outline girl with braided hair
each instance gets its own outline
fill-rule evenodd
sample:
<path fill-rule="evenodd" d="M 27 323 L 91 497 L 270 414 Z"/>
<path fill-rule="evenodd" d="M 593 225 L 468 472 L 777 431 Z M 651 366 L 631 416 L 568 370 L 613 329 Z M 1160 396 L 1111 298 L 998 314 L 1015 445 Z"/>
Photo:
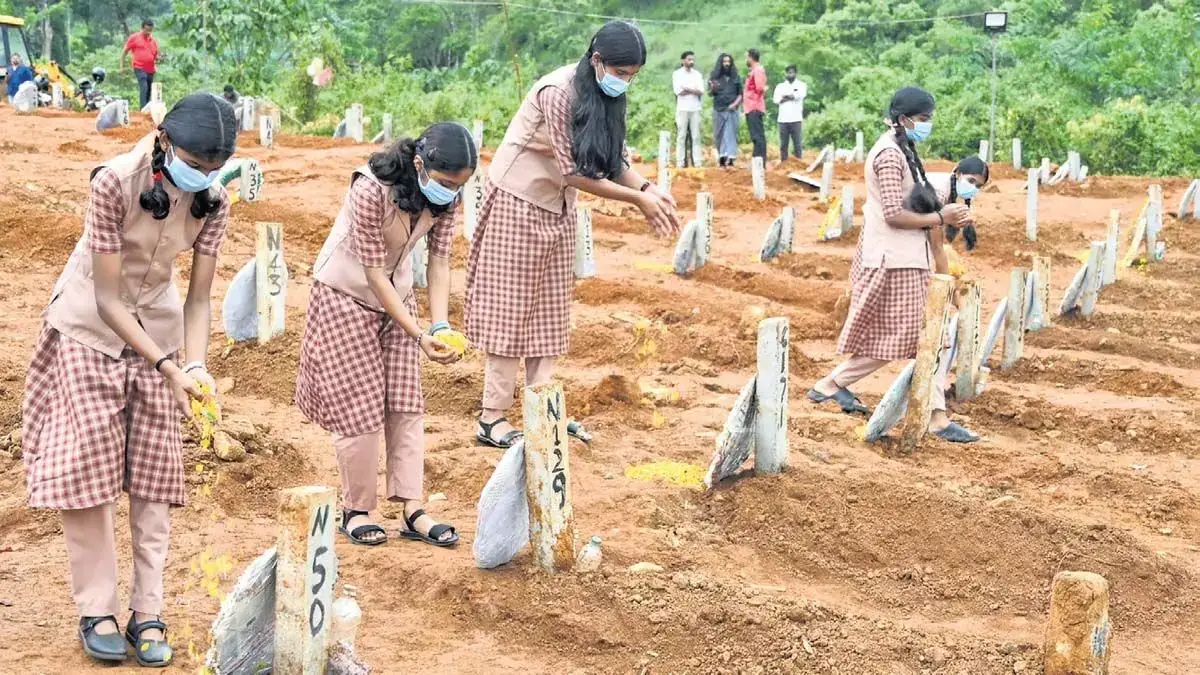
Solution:
<path fill-rule="evenodd" d="M 928 176 L 930 182 L 933 186 L 941 203 L 946 204 L 958 203 L 960 199 L 966 206 L 971 207 L 973 199 L 989 180 L 989 167 L 979 156 L 970 156 L 959 162 L 952 173 L 935 173 Z M 948 224 L 945 229 L 945 240 L 952 242 L 961 231 L 963 235 L 967 252 L 973 250 L 976 244 L 975 220 L 971 214 L 959 227 Z"/>
<path fill-rule="evenodd" d="M 968 219 L 968 207 L 953 203 L 943 206 L 924 169 L 915 144 L 930 137 L 935 99 L 922 89 L 911 87 L 899 90 L 892 99 L 887 116 L 888 130 L 881 135 L 865 161 L 867 199 L 864 208 L 865 223 L 852 264 L 850 309 L 838 342 L 838 351 L 851 357 L 814 385 L 807 395 L 814 403 L 835 402 L 844 412 L 867 415 L 870 411 L 848 387 L 894 360 L 915 358 L 933 264 L 942 274 L 949 269 L 942 250 L 943 226 L 960 226 Z M 947 417 L 944 392 L 945 370 L 941 371 L 934 387 L 934 410 L 929 431 L 944 440 L 967 443 L 979 438 Z"/>
<path fill-rule="evenodd" d="M 23 405 L 24 459 L 29 507 L 60 509 L 74 597 L 80 616 L 78 633 L 86 653 L 99 661 L 124 661 L 128 642 L 141 666 L 166 666 L 173 658 L 162 619 L 163 579 L 169 536 L 169 507 L 183 505 L 186 497 L 180 420 L 190 415 L 190 400 L 203 398 L 199 383 L 213 384 L 204 364 L 209 339 L 211 286 L 228 221 L 229 199 L 223 187 L 213 184 L 219 170 L 235 150 L 237 128 L 230 104 L 206 92 L 185 97 L 166 115 L 152 141 L 100 165 L 92 173 L 83 234 L 55 286 L 28 372 Z M 129 620 L 123 638 L 116 617 L 119 611 L 115 530 L 116 503 L 122 491 L 128 492 L 134 568 Z M 171 277 L 176 256 L 190 249 L 194 254 L 186 300 L 182 301 Z M 176 358 L 181 349 L 190 361 L 181 366 Z"/>

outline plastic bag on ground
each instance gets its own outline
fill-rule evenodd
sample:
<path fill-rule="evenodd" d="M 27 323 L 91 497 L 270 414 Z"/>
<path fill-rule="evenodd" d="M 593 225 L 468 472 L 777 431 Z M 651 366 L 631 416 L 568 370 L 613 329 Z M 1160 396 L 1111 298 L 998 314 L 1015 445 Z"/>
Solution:
<path fill-rule="evenodd" d="M 757 375 L 750 378 L 739 394 L 727 418 L 723 429 L 715 442 L 715 451 L 704 481 L 705 486 L 709 488 L 738 471 L 755 450 L 755 431 L 757 411 L 757 401 L 756 397 Z"/>
<path fill-rule="evenodd" d="M 681 233 L 675 250 L 673 263 L 675 274 L 684 275 L 691 269 L 693 263 L 696 259 L 696 247 L 697 231 L 701 221 L 694 220 L 687 223 Z"/>
<path fill-rule="evenodd" d="M 476 567 L 490 569 L 509 563 L 529 541 L 529 522 L 523 442 L 519 442 L 506 451 L 481 493 L 477 508 L 477 520 L 473 551 Z"/>
<path fill-rule="evenodd" d="M 783 252 L 785 245 L 783 227 L 783 219 L 781 217 L 774 220 L 769 227 L 762 247 L 760 251 L 760 262 L 767 262 L 776 258 Z"/>
<path fill-rule="evenodd" d="M 867 442 L 874 442 L 886 435 L 906 414 L 913 373 L 915 368 L 915 361 L 910 361 L 901 373 L 893 382 L 875 409 L 867 424 L 866 431 L 864 438 Z"/>
<path fill-rule="evenodd" d="M 97 117 L 96 127 L 98 131 L 103 131 L 121 126 L 121 102 L 115 99 L 102 108 Z"/>
<path fill-rule="evenodd" d="M 30 113 L 36 110 L 38 103 L 38 93 L 36 85 L 32 82 L 23 82 L 13 96 L 12 105 L 17 112 L 24 113 Z"/>
<path fill-rule="evenodd" d="M 256 271 L 255 259 L 253 257 L 235 276 L 229 285 L 222 306 L 222 314 L 225 331 L 228 337 L 236 342 L 241 342 L 257 338 L 258 325 Z M 288 277 L 286 265 L 281 262 L 282 278 L 280 283 L 286 288 Z"/>

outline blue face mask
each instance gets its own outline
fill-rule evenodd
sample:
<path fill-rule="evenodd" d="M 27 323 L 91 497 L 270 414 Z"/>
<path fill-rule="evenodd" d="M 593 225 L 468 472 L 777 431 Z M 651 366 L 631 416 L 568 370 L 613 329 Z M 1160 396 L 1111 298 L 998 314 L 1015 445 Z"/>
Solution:
<path fill-rule="evenodd" d="M 428 173 L 422 170 L 418 181 L 420 190 L 430 203 L 440 206 L 446 206 L 453 202 L 459 193 L 459 190 L 451 190 L 428 176 Z"/>
<path fill-rule="evenodd" d="M 905 129 L 907 138 L 915 142 L 921 142 L 926 140 L 931 136 L 933 125 L 932 121 L 915 121 L 913 129 Z"/>
<path fill-rule="evenodd" d="M 969 200 L 975 197 L 979 193 L 979 188 L 965 179 L 959 178 L 956 183 L 956 192 L 959 197 L 966 200 Z"/>
<path fill-rule="evenodd" d="M 166 167 L 172 181 L 180 190 L 190 193 L 196 193 L 208 190 L 219 175 L 219 170 L 206 174 L 192 167 L 185 162 L 175 153 L 174 148 L 170 148 L 170 158 Z"/>
<path fill-rule="evenodd" d="M 598 84 L 605 95 L 615 98 L 625 94 L 631 83 L 620 78 L 605 71 L 603 77 L 598 80 Z"/>

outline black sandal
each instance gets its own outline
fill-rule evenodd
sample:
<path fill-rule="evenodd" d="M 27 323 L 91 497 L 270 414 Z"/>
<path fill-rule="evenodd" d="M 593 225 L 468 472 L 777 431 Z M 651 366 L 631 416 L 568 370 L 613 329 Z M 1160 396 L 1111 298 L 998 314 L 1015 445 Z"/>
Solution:
<path fill-rule="evenodd" d="M 427 514 L 423 509 L 419 509 L 410 516 L 405 514 L 406 529 L 400 531 L 401 535 L 407 539 L 423 541 L 432 545 L 440 547 L 451 547 L 458 543 L 459 538 L 454 527 L 439 523 L 431 527 L 428 534 L 423 534 L 416 530 L 414 523 L 422 516 Z M 453 535 L 450 539 L 443 541 L 438 538 L 449 530 Z"/>
<path fill-rule="evenodd" d="M 506 450 L 512 447 L 519 439 L 523 437 L 523 432 L 515 429 L 509 432 L 499 439 L 494 438 L 492 434 L 493 430 L 497 425 L 507 422 L 506 418 L 502 417 L 490 423 L 483 422 L 480 418 L 477 422 L 481 430 L 477 433 L 476 438 L 479 442 L 492 447 Z"/>
<path fill-rule="evenodd" d="M 863 404 L 854 393 L 844 387 L 840 387 L 833 395 L 826 395 L 818 391 L 814 388 L 809 390 L 806 397 L 811 401 L 819 404 L 829 401 L 834 401 L 839 405 L 844 413 L 853 414 L 870 415 L 871 409 Z"/>
<path fill-rule="evenodd" d="M 167 627 L 165 623 L 158 619 L 137 623 L 132 615 L 126 627 L 125 639 L 134 647 L 135 658 L 140 666 L 160 668 L 170 665 L 173 659 L 173 651 L 166 639 Z M 145 640 L 140 637 L 143 632 L 152 629 L 161 630 L 164 636 L 162 640 Z"/>
<path fill-rule="evenodd" d="M 123 662 L 127 657 L 126 643 L 119 631 L 105 635 L 95 633 L 95 626 L 110 620 L 119 630 L 119 625 L 115 617 L 110 615 L 98 617 L 81 617 L 78 631 L 85 653 L 94 659 L 106 662 Z"/>
<path fill-rule="evenodd" d="M 342 525 L 339 527 L 339 531 L 346 536 L 353 543 L 357 545 L 375 546 L 385 543 L 387 539 L 386 531 L 377 524 L 360 525 L 352 530 L 347 530 L 348 522 L 355 517 L 369 515 L 368 512 L 348 510 L 343 509 Z M 378 532 L 384 536 L 373 539 L 364 539 L 365 535 Z"/>

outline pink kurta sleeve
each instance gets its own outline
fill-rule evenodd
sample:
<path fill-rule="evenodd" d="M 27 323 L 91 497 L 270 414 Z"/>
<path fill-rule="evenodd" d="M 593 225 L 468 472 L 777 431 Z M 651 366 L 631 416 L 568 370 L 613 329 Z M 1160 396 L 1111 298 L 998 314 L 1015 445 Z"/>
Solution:
<path fill-rule="evenodd" d="M 904 209 L 903 181 L 905 168 L 903 155 L 899 149 L 887 148 L 880 152 L 876 157 L 873 168 L 878 178 L 882 210 L 885 219 L 890 219 L 900 214 Z"/>
<path fill-rule="evenodd" d="M 386 260 L 386 246 L 383 234 L 383 224 L 385 213 L 384 195 L 378 186 L 367 180 L 360 180 L 354 182 L 349 192 L 354 220 L 351 237 L 353 252 L 364 267 L 384 267 Z"/>
<path fill-rule="evenodd" d="M 221 248 L 225 239 L 228 225 L 230 209 L 230 200 L 226 191 L 221 189 L 218 196 L 219 204 L 217 208 L 207 216 L 204 224 L 198 236 L 193 245 L 193 249 L 196 253 L 212 257 L 218 257 Z"/>
<path fill-rule="evenodd" d="M 576 171 L 572 149 L 570 127 L 571 114 L 569 97 L 566 92 L 556 86 L 546 86 L 538 92 L 537 99 L 545 117 L 556 162 L 563 176 L 573 175 Z"/>
<path fill-rule="evenodd" d="M 93 179 L 90 184 L 88 205 L 85 217 L 85 229 L 88 233 L 89 249 L 92 253 L 106 254 L 120 253 L 122 249 L 123 225 L 125 214 L 125 204 L 119 181 L 115 172 L 107 168 L 102 168 Z"/>

